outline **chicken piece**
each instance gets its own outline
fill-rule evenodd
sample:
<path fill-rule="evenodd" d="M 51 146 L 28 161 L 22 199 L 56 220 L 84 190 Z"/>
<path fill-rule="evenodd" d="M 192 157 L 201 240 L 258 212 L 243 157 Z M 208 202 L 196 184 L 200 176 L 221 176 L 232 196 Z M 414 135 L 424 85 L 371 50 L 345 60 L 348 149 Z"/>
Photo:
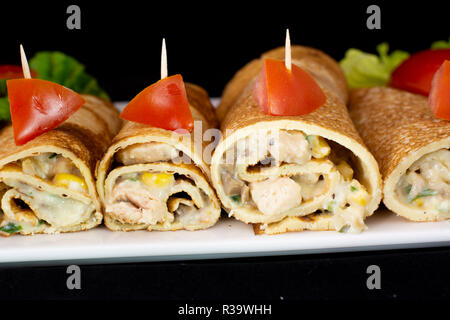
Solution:
<path fill-rule="evenodd" d="M 301 189 L 300 185 L 295 182 L 291 179 L 287 177 L 281 177 L 273 179 L 269 179 L 259 182 L 250 183 L 250 192 L 253 200 L 256 204 L 258 210 L 267 215 L 272 215 L 281 213 L 300 205 L 302 201 Z"/>
<path fill-rule="evenodd" d="M 173 220 L 173 215 L 169 213 L 166 203 L 159 199 L 144 187 L 140 187 L 137 183 L 133 182 L 123 181 L 116 185 L 113 190 L 111 199 L 106 206 L 106 211 L 114 218 L 124 223 L 139 224 L 154 224 L 166 221 L 172 218 Z"/>
<path fill-rule="evenodd" d="M 33 157 L 29 157 L 22 160 L 22 169 L 24 173 L 30 175 L 37 176 L 43 179 L 52 179 L 56 174 L 61 173 L 67 173 L 76 175 L 81 177 L 81 174 L 70 159 L 63 157 L 63 156 L 50 153 L 43 153 Z"/>
<path fill-rule="evenodd" d="M 300 185 L 302 192 L 302 199 L 306 201 L 311 199 L 322 194 L 326 191 L 327 184 L 325 179 L 320 179 L 321 174 L 317 173 L 308 173 L 304 174 L 298 175 L 292 177 L 293 180 Z"/>
<path fill-rule="evenodd" d="M 22 171 L 26 174 L 35 176 L 39 177 L 43 179 L 47 179 L 51 173 L 52 168 L 56 161 L 56 157 L 49 158 L 49 153 L 44 153 L 33 157 L 29 157 L 22 160 Z"/>
<path fill-rule="evenodd" d="M 42 172 L 39 167 L 36 166 L 35 161 L 33 161 L 33 158 L 27 158 L 23 160 L 22 161 L 22 169 L 23 173 L 30 175 L 37 176 L 43 178 L 47 175 L 47 172 Z"/>
<path fill-rule="evenodd" d="M 178 157 L 180 152 L 175 148 L 169 145 L 163 143 L 155 142 L 148 142 L 150 143 L 135 144 L 117 152 L 116 157 L 117 160 L 125 165 L 130 165 L 142 163 L 148 163 L 162 161 L 168 161 Z"/>
<path fill-rule="evenodd" d="M 58 156 L 52 169 L 50 173 L 52 177 L 53 176 L 59 173 L 65 173 L 74 174 L 78 176 L 81 176 L 81 174 L 78 169 L 79 168 L 76 168 L 71 160 L 62 156 Z"/>
<path fill-rule="evenodd" d="M 279 131 L 278 134 L 274 134 L 272 138 L 269 141 L 269 149 L 271 156 L 279 162 L 293 163 L 297 164 L 301 164 L 305 163 L 311 159 L 311 153 L 310 146 L 303 133 L 299 132 L 295 132 Z"/>

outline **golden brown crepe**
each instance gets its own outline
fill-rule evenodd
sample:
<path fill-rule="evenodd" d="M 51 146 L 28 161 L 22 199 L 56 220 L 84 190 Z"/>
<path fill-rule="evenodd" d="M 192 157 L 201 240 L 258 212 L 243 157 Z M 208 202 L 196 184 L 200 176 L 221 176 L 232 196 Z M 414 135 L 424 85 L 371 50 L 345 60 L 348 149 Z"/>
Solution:
<path fill-rule="evenodd" d="M 114 136 L 120 128 L 121 124 L 117 111 L 112 104 L 94 96 L 82 95 L 86 102 L 77 112 L 56 128 L 35 138 L 22 146 L 15 146 L 12 126 L 7 126 L 0 131 L 0 154 L 1 206 L 2 211 L 0 227 L 1 235 L 9 235 L 16 232 L 23 234 L 52 233 L 86 230 L 99 225 L 102 220 L 101 208 L 94 182 L 95 167 Z"/>
<path fill-rule="evenodd" d="M 350 114 L 363 139 L 378 161 L 383 179 L 384 204 L 391 210 L 401 216 L 414 221 L 436 221 L 450 218 L 450 122 L 436 118 L 431 111 L 426 97 L 397 89 L 381 87 L 366 89 L 359 89 L 352 92 L 350 107 Z"/>
<path fill-rule="evenodd" d="M 205 151 L 212 150 L 212 146 L 206 143 L 202 136 L 209 129 L 217 126 L 217 121 L 206 91 L 196 85 L 185 83 L 186 91 L 194 121 L 194 129 L 191 134 L 180 133 L 132 122 L 127 122 L 109 147 L 97 169 L 97 188 L 105 211 L 105 223 L 108 228 L 115 231 L 146 230 L 194 230 L 208 228 L 215 224 L 220 216 L 220 205 L 215 193 L 209 183 L 209 167 Z"/>
<path fill-rule="evenodd" d="M 214 187 L 226 211 L 238 220 L 255 225 L 255 232 L 270 234 L 292 231 L 311 230 L 332 230 L 358 232 L 365 229 L 364 219 L 375 211 L 381 199 L 380 176 L 376 161 L 364 145 L 349 116 L 346 107 L 348 96 L 346 79 L 337 62 L 319 50 L 300 46 L 292 46 L 292 63 L 304 69 L 317 81 L 327 98 L 326 103 L 314 112 L 303 116 L 271 116 L 264 113 L 253 98 L 252 91 L 255 80 L 261 69 L 263 58 L 284 59 L 284 48 L 278 48 L 263 54 L 261 58 L 252 61 L 238 71 L 225 88 L 220 105 L 217 110 L 223 136 L 214 153 L 211 166 L 211 174 Z"/>

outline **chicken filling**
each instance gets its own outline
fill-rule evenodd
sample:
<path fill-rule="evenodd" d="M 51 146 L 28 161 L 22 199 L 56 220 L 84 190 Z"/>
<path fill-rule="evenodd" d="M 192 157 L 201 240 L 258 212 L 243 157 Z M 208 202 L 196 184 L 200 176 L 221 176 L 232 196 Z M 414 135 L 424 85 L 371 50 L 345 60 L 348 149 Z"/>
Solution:
<path fill-rule="evenodd" d="M 95 210 L 92 202 L 73 199 L 67 194 L 54 194 L 44 190 L 42 186 L 38 187 L 17 179 L 3 178 L 1 194 L 3 211 L 0 226 L 0 231 L 4 236 L 21 231 L 28 233 L 40 232 L 49 227 L 58 227 L 62 228 L 83 223 L 91 218 L 91 213 Z M 52 185 L 78 193 L 85 196 L 88 194 L 87 186 L 79 170 L 72 161 L 57 153 L 43 153 L 38 155 L 25 158 L 17 161 L 9 166 L 21 169 L 23 174 L 39 178 Z"/>
<path fill-rule="evenodd" d="M 116 181 L 111 193 L 107 196 L 106 207 L 106 212 L 114 219 L 124 224 L 139 225 L 147 226 L 152 225 L 156 225 L 175 224 L 179 223 L 185 227 L 193 227 L 210 222 L 209 209 L 210 205 L 210 200 L 204 191 L 196 187 L 193 181 L 185 176 L 171 173 L 151 172 L 135 172 L 121 175 Z"/>
<path fill-rule="evenodd" d="M 242 208 L 252 208 L 256 209 L 265 216 L 279 216 L 281 212 L 286 216 L 307 204 L 314 203 L 312 210 L 307 214 L 332 214 L 336 230 L 343 232 L 359 232 L 365 229 L 364 219 L 366 215 L 366 205 L 370 199 L 365 187 L 357 179 L 353 178 L 354 171 L 350 165 L 351 161 L 347 156 L 348 152 L 336 151 L 332 149 L 327 141 L 320 136 L 306 135 L 299 131 L 281 130 L 277 132 L 266 131 L 259 132 L 237 142 L 230 152 L 226 152 L 222 160 L 221 173 L 221 178 L 224 191 L 231 201 L 231 216 L 233 211 Z"/>
<path fill-rule="evenodd" d="M 442 149 L 423 156 L 411 165 L 398 183 L 397 188 L 397 193 L 405 204 L 412 206 L 414 208 L 436 210 L 441 213 L 450 213 L 450 150 L 446 149 Z"/>
<path fill-rule="evenodd" d="M 115 157 L 117 162 L 124 165 L 128 165 L 150 163 L 155 162 L 170 161 L 174 163 L 190 163 L 190 158 L 181 151 L 174 147 L 170 145 L 164 143 L 156 142 L 149 142 L 147 143 L 135 144 L 127 147 L 117 152 Z"/>
<path fill-rule="evenodd" d="M 188 229 L 198 227 L 198 225 L 211 223 L 209 213 L 213 205 L 205 192 L 196 186 L 194 181 L 187 177 L 176 173 L 154 172 L 136 172 L 122 175 L 116 180 L 113 188 L 106 200 L 106 211 L 110 217 L 123 224 L 149 226 L 164 226 L 178 224 Z M 158 162 L 170 162 L 176 164 L 188 164 L 193 162 L 185 153 L 171 145 L 160 142 L 148 142 L 128 146 L 116 153 L 115 159 L 118 166 L 126 166 Z"/>

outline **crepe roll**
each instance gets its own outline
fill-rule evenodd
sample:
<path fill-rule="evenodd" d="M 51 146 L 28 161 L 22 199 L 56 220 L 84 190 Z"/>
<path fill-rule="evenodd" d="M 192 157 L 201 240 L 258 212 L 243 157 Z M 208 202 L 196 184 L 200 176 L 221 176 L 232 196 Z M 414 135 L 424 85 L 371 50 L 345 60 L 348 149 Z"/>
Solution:
<path fill-rule="evenodd" d="M 222 137 L 212 157 L 211 172 L 213 184 L 222 203 L 229 215 L 243 222 L 253 224 L 255 233 L 275 234 L 290 231 L 313 230 L 331 230 L 357 232 L 365 230 L 366 226 L 364 220 L 375 211 L 381 199 L 381 179 L 377 163 L 362 141 L 349 116 L 346 106 L 348 95 L 345 76 L 335 61 L 321 51 L 301 46 L 292 46 L 292 63 L 300 67 L 312 76 L 326 95 L 326 103 L 311 113 L 301 116 L 273 116 L 265 114 L 255 100 L 252 93 L 255 81 L 262 67 L 264 57 L 284 60 L 284 48 L 275 49 L 263 54 L 260 59 L 253 60 L 236 73 L 225 89 L 217 113 L 221 123 Z"/>
<path fill-rule="evenodd" d="M 82 95 L 86 102 L 80 109 L 58 127 L 43 134 L 23 145 L 17 146 L 14 142 L 13 129 L 11 125 L 4 127 L 0 132 L 0 176 L 1 216 L 0 231 L 2 235 L 7 236 L 16 233 L 27 235 L 41 233 L 50 234 L 91 229 L 102 222 L 102 211 L 95 185 L 95 167 L 122 124 L 117 111 L 112 104 L 94 96 Z"/>
<path fill-rule="evenodd" d="M 193 132 L 177 132 L 128 121 L 115 138 L 105 154 L 97 170 L 97 186 L 104 210 L 106 226 L 113 231 L 152 230 L 193 230 L 204 229 L 212 226 L 219 220 L 221 209 L 217 197 L 209 182 L 209 174 L 210 170 L 207 158 L 208 150 L 212 153 L 212 146 L 202 137 L 206 131 L 217 126 L 217 121 L 207 93 L 200 87 L 186 82 L 185 86 L 191 112 L 195 121 Z"/>
<path fill-rule="evenodd" d="M 356 90 L 351 94 L 350 113 L 356 126 L 364 140 L 378 161 L 383 179 L 383 202 L 390 210 L 401 216 L 413 221 L 438 221 L 450 218 L 450 122 L 436 118 L 430 109 L 427 97 L 396 89 L 384 87 Z"/>

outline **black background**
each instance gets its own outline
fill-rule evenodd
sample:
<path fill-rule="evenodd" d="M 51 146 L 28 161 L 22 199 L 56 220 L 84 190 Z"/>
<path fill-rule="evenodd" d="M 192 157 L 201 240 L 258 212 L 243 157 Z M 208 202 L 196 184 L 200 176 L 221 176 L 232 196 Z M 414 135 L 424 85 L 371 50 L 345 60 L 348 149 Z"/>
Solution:
<path fill-rule="evenodd" d="M 376 45 L 384 41 L 389 42 L 392 49 L 402 49 L 412 52 L 428 48 L 433 40 L 448 39 L 450 32 L 446 2 L 380 1 L 277 1 L 265 5 L 263 1 L 174 1 L 127 1 L 118 2 L 78 1 L 56 1 L 52 4 L 41 1 L 26 3 L 19 1 L 4 1 L 1 5 L 1 39 L 0 62 L 19 64 L 19 43 L 23 44 L 29 58 L 40 50 L 60 50 L 73 56 L 86 65 L 89 72 L 93 74 L 110 94 L 113 100 L 129 100 L 145 87 L 159 79 L 160 69 L 161 39 L 165 37 L 167 43 L 169 74 L 181 73 L 186 81 L 197 83 L 209 91 L 211 96 L 219 96 L 224 86 L 238 68 L 267 50 L 284 45 L 285 29 L 289 27 L 292 43 L 312 46 L 323 50 L 340 61 L 348 47 L 355 47 L 374 53 Z M 67 30 L 66 25 L 66 10 L 69 4 L 79 4 L 81 11 L 81 30 Z M 367 7 L 371 4 L 378 4 L 381 9 L 382 30 L 370 30 L 366 29 Z"/>
<path fill-rule="evenodd" d="M 446 39 L 450 36 L 447 2 L 375 1 L 329 1 L 278 1 L 268 4 L 262 1 L 210 1 L 206 3 L 166 1 L 126 1 L 118 2 L 68 1 L 26 3 L 19 1 L 0 4 L 0 20 L 1 38 L 0 63 L 19 64 L 19 46 L 22 42 L 29 57 L 40 50 L 60 50 L 75 57 L 86 65 L 89 72 L 94 75 L 114 100 L 129 100 L 141 90 L 159 78 L 161 40 L 164 36 L 167 42 L 169 74 L 181 73 L 185 80 L 199 84 L 206 88 L 212 96 L 220 96 L 224 86 L 238 68 L 264 51 L 284 44 L 285 28 L 290 29 L 292 43 L 313 46 L 325 51 L 338 60 L 342 58 L 347 48 L 354 47 L 374 52 L 377 44 L 386 40 L 393 49 L 401 49 L 412 52 L 428 48 L 432 41 Z M 449 299 L 450 247 L 443 248 L 277 257 L 218 260 L 82 266 L 82 290 L 67 291 L 65 266 L 45 267 L 0 267 L 0 299 L 141 299 L 158 300 L 175 299 L 181 301 L 267 300 L 283 302 L 300 299 L 313 300 L 357 299 L 362 300 Z M 372 264 L 378 264 L 382 271 L 382 290 L 368 290 L 366 286 L 366 267 Z M 367 30 L 366 25 L 366 9 L 369 4 L 378 4 L 381 8 L 381 30 Z M 81 30 L 67 30 L 66 25 L 66 7 L 71 4 L 78 4 L 81 9 Z"/>

